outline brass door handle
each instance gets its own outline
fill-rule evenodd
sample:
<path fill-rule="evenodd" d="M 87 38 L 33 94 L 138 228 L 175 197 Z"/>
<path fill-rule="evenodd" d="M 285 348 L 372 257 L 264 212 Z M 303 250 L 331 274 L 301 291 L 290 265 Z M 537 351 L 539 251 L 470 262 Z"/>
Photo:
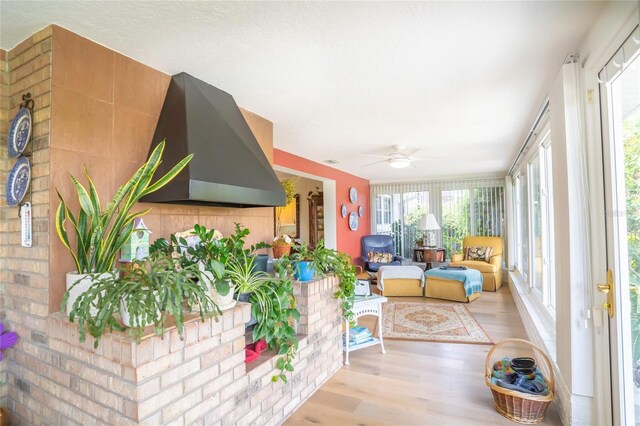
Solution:
<path fill-rule="evenodd" d="M 610 318 L 613 318 L 615 310 L 614 307 L 614 287 L 613 274 L 612 270 L 607 270 L 607 284 L 597 284 L 597 289 L 601 292 L 607 294 L 607 302 L 604 303 L 603 306 L 607 311 Z"/>

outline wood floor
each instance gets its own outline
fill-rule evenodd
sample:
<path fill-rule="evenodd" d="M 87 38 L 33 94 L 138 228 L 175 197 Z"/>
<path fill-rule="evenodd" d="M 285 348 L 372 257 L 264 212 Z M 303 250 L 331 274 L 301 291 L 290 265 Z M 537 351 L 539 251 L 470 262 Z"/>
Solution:
<path fill-rule="evenodd" d="M 386 354 L 381 354 L 377 345 L 350 354 L 350 366 L 344 366 L 331 378 L 287 420 L 286 425 L 320 424 L 325 425 L 516 425 L 495 411 L 492 394 L 484 382 L 484 362 L 491 345 L 479 345 L 385 340 Z M 494 342 L 510 337 L 527 338 L 523 326 L 508 288 L 504 286 L 496 293 L 484 292 L 480 298 L 466 305 Z M 562 425 L 552 404 L 546 412 L 544 425 Z M 376 321 L 374 317 L 362 317 L 359 323 L 371 329 Z M 416 298 L 396 298 L 390 299 L 406 301 L 443 302 L 439 300 Z"/>

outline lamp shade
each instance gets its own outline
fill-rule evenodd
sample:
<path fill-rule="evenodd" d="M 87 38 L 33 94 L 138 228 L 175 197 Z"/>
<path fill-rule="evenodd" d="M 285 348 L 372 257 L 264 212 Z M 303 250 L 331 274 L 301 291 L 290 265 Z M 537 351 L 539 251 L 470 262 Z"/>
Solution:
<path fill-rule="evenodd" d="M 434 215 L 432 214 L 426 214 L 421 217 L 421 219 L 419 227 L 420 230 L 438 230 L 441 228 L 440 227 Z"/>

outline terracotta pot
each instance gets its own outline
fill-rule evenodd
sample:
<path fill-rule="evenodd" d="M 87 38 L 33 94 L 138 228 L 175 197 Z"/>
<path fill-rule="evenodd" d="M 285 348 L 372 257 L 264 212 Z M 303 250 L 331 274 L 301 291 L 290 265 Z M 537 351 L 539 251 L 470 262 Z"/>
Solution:
<path fill-rule="evenodd" d="M 291 250 L 291 246 L 289 245 L 284 245 L 282 246 L 273 246 L 272 249 L 274 258 L 279 258 L 283 256 L 284 255 L 289 255 Z"/>

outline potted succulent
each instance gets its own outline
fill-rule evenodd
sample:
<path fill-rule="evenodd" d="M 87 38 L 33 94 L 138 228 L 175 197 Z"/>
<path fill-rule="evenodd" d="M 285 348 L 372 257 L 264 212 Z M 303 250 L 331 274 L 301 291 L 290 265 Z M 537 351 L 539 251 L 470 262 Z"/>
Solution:
<path fill-rule="evenodd" d="M 293 239 L 289 236 L 285 234 L 278 236 L 274 238 L 271 244 L 272 249 L 274 258 L 278 259 L 285 255 L 289 255 L 293 243 Z"/>
<path fill-rule="evenodd" d="M 98 280 L 112 280 L 114 267 L 118 252 L 128 239 L 133 231 L 136 219 L 145 215 L 150 209 L 135 212 L 131 211 L 140 198 L 161 188 L 178 175 L 191 159 L 191 154 L 175 165 L 169 172 L 152 183 L 152 178 L 160 163 L 165 144 L 163 140 L 154 150 L 146 163 L 141 166 L 127 182 L 118 188 L 113 199 L 103 208 L 97 191 L 86 169 L 84 171 L 88 184 L 88 188 L 84 186 L 72 175 L 71 179 L 75 187 L 80 209 L 76 214 L 72 213 L 62 195 L 56 191 L 60 200 L 55 219 L 56 232 L 63 244 L 71 253 L 76 267 L 75 271 L 68 273 L 66 279 L 68 308 L 74 305 L 75 299 Z M 74 247 L 72 247 L 66 228 L 68 221 L 76 237 Z M 95 305 L 91 313 L 98 313 Z"/>
<path fill-rule="evenodd" d="M 156 250 L 146 260 L 135 260 L 132 267 L 127 267 L 127 273 L 121 277 L 116 273 L 97 279 L 95 283 L 77 297 L 70 310 L 69 319 L 72 323 L 78 320 L 80 341 L 84 343 L 87 332 L 96 339 L 93 346 L 97 347 L 103 334 L 114 329 L 125 331 L 115 314 L 119 313 L 129 331 L 139 342 L 145 327 L 153 324 L 156 335 L 162 335 L 165 331 L 165 325 L 168 318 L 173 317 L 179 333 L 182 339 L 184 328 L 184 316 L 183 303 L 187 304 L 189 312 L 197 311 L 203 321 L 205 317 L 216 315 L 220 312 L 210 297 L 207 290 L 196 278 L 201 273 L 195 264 L 182 267 L 165 251 Z M 69 291 L 63 297 L 63 307 L 69 303 Z M 93 307 L 98 309 L 97 315 L 93 316 L 91 311 Z"/>

